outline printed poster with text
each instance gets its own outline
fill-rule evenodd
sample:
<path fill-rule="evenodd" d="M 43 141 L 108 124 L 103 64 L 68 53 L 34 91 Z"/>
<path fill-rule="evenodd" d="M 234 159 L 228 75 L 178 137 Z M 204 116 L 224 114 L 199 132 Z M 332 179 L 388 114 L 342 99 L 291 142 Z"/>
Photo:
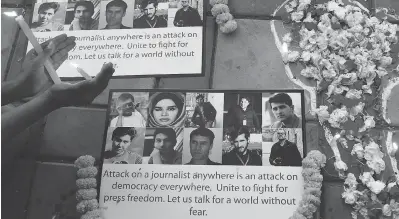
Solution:
<path fill-rule="evenodd" d="M 57 71 L 58 75 L 63 78 L 82 77 L 75 68 L 78 66 L 86 71 L 89 75 L 94 76 L 98 73 L 105 62 L 113 62 L 116 70 L 113 76 L 134 76 L 201 75 L 203 63 L 203 49 L 205 22 L 203 0 L 37 0 L 35 4 L 30 27 L 40 44 L 63 33 L 76 37 L 76 45 L 69 53 L 64 62 Z M 34 47 L 28 42 L 28 51 Z"/>
<path fill-rule="evenodd" d="M 299 204 L 303 191 L 303 183 L 301 162 L 306 151 L 304 121 L 304 90 L 262 90 L 258 91 L 194 90 L 134 90 L 111 90 L 109 100 L 101 161 L 99 201 L 105 219 L 120 219 L 141 218 L 155 219 L 167 216 L 180 219 L 195 218 L 218 219 L 222 218 L 237 219 L 246 217 L 256 219 L 271 216 L 275 219 L 286 219 L 291 216 Z"/>

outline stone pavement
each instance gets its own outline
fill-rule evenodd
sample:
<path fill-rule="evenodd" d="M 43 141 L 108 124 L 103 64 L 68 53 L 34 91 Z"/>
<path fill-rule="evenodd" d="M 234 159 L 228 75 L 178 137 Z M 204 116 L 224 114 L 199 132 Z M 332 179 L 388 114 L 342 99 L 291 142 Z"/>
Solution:
<path fill-rule="evenodd" d="M 68 107 L 55 111 L 23 133 L 9 146 L 3 146 L 2 158 L 9 159 L 7 165 L 3 165 L 3 215 L 7 218 L 23 219 L 50 218 L 56 214 L 62 219 L 78 218 L 75 208 L 75 178 L 76 170 L 71 163 L 79 156 L 89 154 L 99 158 L 102 145 L 108 89 L 94 101 L 92 106 L 85 108 Z M 213 18 L 208 15 L 206 31 L 205 78 L 174 78 L 160 79 L 159 88 L 184 88 L 245 89 L 286 89 L 299 88 L 286 77 L 284 67 L 274 41 L 270 26 L 271 13 L 284 0 L 230 0 L 229 7 L 236 18 L 239 26 L 236 32 L 230 35 L 224 35 L 218 31 Z M 333 159 L 329 159 L 328 164 L 323 172 L 326 179 L 323 188 L 323 204 L 316 218 L 331 219 L 350 219 L 350 210 L 340 197 L 343 187 L 332 164 Z M 7 72 L 18 72 L 26 46 L 26 39 L 18 32 L 13 22 L 2 17 L 2 78 L 8 80 L 16 76 Z M 372 131 L 383 146 L 389 129 L 393 129 L 395 142 L 399 142 L 399 123 L 399 88 L 395 88 L 393 98 L 389 103 L 389 116 L 393 123 L 393 127 L 381 126 Z M 306 129 L 307 150 L 320 149 L 330 158 L 332 153 L 325 141 L 317 121 L 307 114 Z M 154 88 L 154 78 L 144 78 L 142 79 L 113 79 L 108 88 Z M 30 0 L 2 0 L 2 12 L 19 8 L 25 5 L 28 9 L 32 6 Z M 360 167 L 351 157 L 348 152 L 341 151 L 343 158 L 354 172 Z M 398 0 L 377 0 L 378 5 L 385 6 L 391 4 L 399 10 Z M 280 35 L 285 31 L 279 17 L 275 17 L 275 23 Z M 7 151 L 20 149 L 24 151 L 16 157 L 7 157 Z M 375 7 L 375 2 L 360 1 L 368 7 Z M 32 10 L 28 10 L 27 14 L 28 18 Z M 283 16 L 280 11 L 276 16 Z M 318 102 L 323 102 L 321 97 Z M 292 71 L 298 72 L 297 68 Z"/>

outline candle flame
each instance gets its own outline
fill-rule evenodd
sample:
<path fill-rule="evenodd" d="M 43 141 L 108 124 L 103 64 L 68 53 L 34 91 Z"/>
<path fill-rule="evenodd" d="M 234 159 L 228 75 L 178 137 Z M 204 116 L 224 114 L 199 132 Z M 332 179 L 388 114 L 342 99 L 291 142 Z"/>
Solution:
<path fill-rule="evenodd" d="M 8 12 L 3 12 L 3 14 L 10 17 L 15 17 L 19 15 L 14 11 L 6 11 Z"/>

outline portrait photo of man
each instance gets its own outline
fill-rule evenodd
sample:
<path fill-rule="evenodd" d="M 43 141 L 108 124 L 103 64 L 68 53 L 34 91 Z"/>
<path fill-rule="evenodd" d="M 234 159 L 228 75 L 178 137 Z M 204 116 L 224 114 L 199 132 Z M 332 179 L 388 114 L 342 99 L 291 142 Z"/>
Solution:
<path fill-rule="evenodd" d="M 188 160 L 188 151 L 191 158 L 189 161 L 184 164 L 189 165 L 221 165 L 221 154 L 221 133 L 216 133 L 217 137 L 215 140 L 215 135 L 214 131 L 223 131 L 220 129 L 210 129 L 203 127 L 192 130 L 188 129 L 184 131 L 191 131 L 189 135 L 189 139 L 188 146 L 185 145 L 183 149 L 184 157 L 185 160 Z"/>
<path fill-rule="evenodd" d="M 266 94 L 262 97 L 262 101 L 264 105 L 263 126 L 269 128 L 302 128 L 301 107 L 301 93 L 278 93 L 276 94 Z M 294 97 L 295 99 L 291 98 Z"/>
<path fill-rule="evenodd" d="M 42 32 L 59 31 L 63 31 L 64 27 L 63 25 L 65 20 L 66 8 L 66 2 L 46 2 L 39 4 L 35 4 L 35 9 L 34 14 L 38 13 L 37 16 L 33 18 L 33 21 L 31 25 L 32 32 Z"/>
<path fill-rule="evenodd" d="M 122 24 L 126 22 L 128 22 L 129 18 L 131 18 L 132 14 L 127 12 L 128 8 L 130 8 L 126 2 L 122 0 L 114 0 L 110 1 L 102 1 L 102 9 L 104 4 L 105 6 L 105 10 L 103 8 L 101 14 L 102 13 L 106 14 L 105 15 L 105 22 L 103 18 L 100 21 L 100 25 L 101 29 L 131 29 L 131 26 Z M 131 2 L 130 0 L 129 3 Z"/>
<path fill-rule="evenodd" d="M 135 102 L 135 97 L 130 93 L 113 93 L 118 96 L 114 100 L 114 105 L 113 109 L 111 113 L 117 114 L 111 119 L 110 123 L 110 127 L 146 127 L 147 121 L 147 109 L 139 104 L 144 104 L 148 99 L 148 93 L 137 97 L 141 99 Z"/>
<path fill-rule="evenodd" d="M 147 164 L 152 164 L 175 165 L 182 165 L 182 154 L 181 149 L 178 142 L 180 139 L 180 134 L 182 138 L 182 128 L 175 128 L 177 129 L 169 128 L 146 128 L 146 136 L 144 152 L 145 159 Z"/>
<path fill-rule="evenodd" d="M 78 2 L 74 3 L 73 10 L 73 19 L 70 24 L 69 29 L 70 31 L 83 30 L 97 30 L 99 25 L 98 18 L 94 19 L 95 10 L 95 6 L 93 2 L 91 1 L 76 1 Z M 100 2 L 101 1 L 97 0 L 96 0 L 96 3 L 98 7 Z"/>
<path fill-rule="evenodd" d="M 128 150 L 132 143 L 133 139 L 137 137 L 137 130 L 132 127 L 116 127 L 112 132 L 111 140 L 112 142 L 111 149 L 104 151 L 104 163 L 121 164 L 142 164 L 142 156 L 132 151 Z M 144 137 L 142 143 L 139 147 L 144 147 Z"/>
<path fill-rule="evenodd" d="M 302 166 L 302 157 L 300 152 L 296 143 L 292 142 L 287 139 L 287 133 L 285 129 L 280 128 L 276 130 L 278 141 L 274 143 L 272 147 L 271 146 L 271 150 L 269 158 L 269 163 L 274 166 Z"/>
<path fill-rule="evenodd" d="M 262 106 L 261 107 L 262 93 L 243 93 L 237 94 L 233 93 L 225 94 L 224 109 L 225 113 L 223 122 L 224 128 L 227 128 L 231 130 L 234 129 L 238 130 L 242 126 L 246 126 L 250 133 L 261 133 L 261 128 Z"/>
<path fill-rule="evenodd" d="M 133 28 L 162 28 L 167 27 L 167 21 L 164 16 L 158 15 L 159 5 L 158 1 L 156 0 L 143 0 L 140 5 L 141 13 L 133 22 Z"/>
<path fill-rule="evenodd" d="M 177 11 L 174 18 L 173 24 L 177 27 L 184 27 L 197 26 L 201 26 L 202 24 L 202 20 L 198 10 L 190 6 L 189 0 L 180 0 L 181 6 L 181 8 L 177 10 Z"/>
<path fill-rule="evenodd" d="M 237 129 L 238 130 L 234 130 L 229 134 L 229 138 L 231 142 L 231 150 L 223 154 L 222 163 L 224 165 L 250 166 L 262 166 L 262 149 L 260 144 L 260 149 L 249 149 L 250 137 L 250 133 L 247 127 L 242 126 Z"/>
<path fill-rule="evenodd" d="M 211 128 L 223 128 L 223 103 L 224 93 L 186 93 L 186 107 L 187 119 L 184 127 L 189 127 L 196 128 L 200 127 Z"/>

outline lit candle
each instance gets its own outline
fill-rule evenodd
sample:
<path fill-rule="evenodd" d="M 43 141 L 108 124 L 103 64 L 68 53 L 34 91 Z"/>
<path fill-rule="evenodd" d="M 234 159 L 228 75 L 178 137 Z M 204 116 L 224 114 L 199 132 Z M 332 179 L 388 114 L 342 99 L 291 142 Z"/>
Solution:
<path fill-rule="evenodd" d="M 80 74 L 87 80 L 90 80 L 91 78 L 91 77 L 88 73 L 78 66 L 78 64 L 74 63 L 69 63 L 74 67 L 75 67 Z"/>
<path fill-rule="evenodd" d="M 41 46 L 37 40 L 33 33 L 26 22 L 25 22 L 24 18 L 21 15 L 15 18 L 15 19 L 24 33 L 25 34 L 37 53 L 39 54 L 43 52 L 43 50 Z M 54 83 L 54 84 L 58 84 L 62 82 L 61 81 L 57 74 L 55 69 L 53 65 L 49 59 L 47 59 L 46 61 L 45 59 L 44 65 L 46 69 Z"/>

